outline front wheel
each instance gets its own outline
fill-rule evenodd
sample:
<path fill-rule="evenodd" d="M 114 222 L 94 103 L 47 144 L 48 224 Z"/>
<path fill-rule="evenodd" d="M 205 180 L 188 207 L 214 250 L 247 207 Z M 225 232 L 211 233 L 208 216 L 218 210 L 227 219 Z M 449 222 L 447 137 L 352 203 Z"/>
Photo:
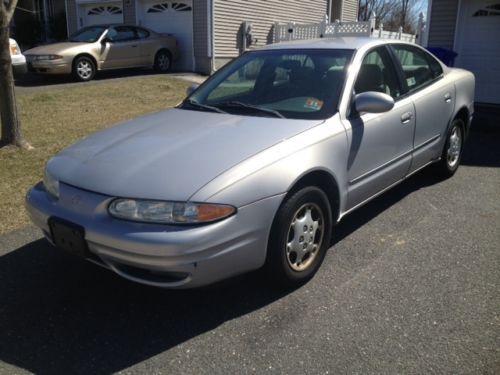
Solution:
<path fill-rule="evenodd" d="M 451 177 L 455 173 L 459 166 L 462 154 L 464 139 L 464 123 L 462 119 L 457 118 L 454 119 L 448 132 L 444 148 L 442 153 L 440 162 L 436 166 L 439 172 L 444 178 Z"/>
<path fill-rule="evenodd" d="M 156 56 L 155 58 L 155 62 L 154 66 L 157 71 L 161 73 L 165 73 L 169 71 L 171 67 L 171 58 L 169 52 L 165 51 L 159 51 Z"/>
<path fill-rule="evenodd" d="M 330 243 L 332 222 L 332 211 L 327 197 L 321 189 L 311 186 L 302 189 L 296 192 L 284 202 L 278 211 L 271 232 L 266 263 L 267 273 L 281 284 L 288 287 L 298 286 L 307 281 L 317 272 L 323 260 Z"/>
<path fill-rule="evenodd" d="M 84 82 L 89 81 L 93 79 L 95 75 L 96 69 L 94 62 L 88 57 L 83 56 L 76 59 L 73 64 L 73 75 L 76 80 Z"/>

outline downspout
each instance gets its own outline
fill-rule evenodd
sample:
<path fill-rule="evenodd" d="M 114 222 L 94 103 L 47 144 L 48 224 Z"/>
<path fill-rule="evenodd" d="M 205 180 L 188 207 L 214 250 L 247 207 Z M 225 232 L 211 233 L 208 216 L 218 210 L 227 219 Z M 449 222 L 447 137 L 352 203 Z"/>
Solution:
<path fill-rule="evenodd" d="M 42 4 L 43 8 L 43 22 L 45 38 L 45 41 L 49 40 L 50 37 L 49 32 L 50 34 L 49 25 L 49 11 L 48 7 L 47 0 L 43 0 Z"/>
<path fill-rule="evenodd" d="M 214 21 L 214 4 L 215 0 L 208 0 L 210 4 L 210 46 L 211 68 L 211 74 L 216 71 L 215 66 L 215 58 L 214 53 L 215 49 L 214 46 L 215 42 Z"/>
<path fill-rule="evenodd" d="M 65 10 L 66 26 L 67 36 L 69 39 L 70 33 L 68 17 L 68 10 L 67 1 L 69 0 L 65 0 L 64 5 L 65 3 Z"/>
<path fill-rule="evenodd" d="M 328 22 L 331 23 L 333 22 L 332 17 L 332 1 L 334 0 L 328 0 Z"/>

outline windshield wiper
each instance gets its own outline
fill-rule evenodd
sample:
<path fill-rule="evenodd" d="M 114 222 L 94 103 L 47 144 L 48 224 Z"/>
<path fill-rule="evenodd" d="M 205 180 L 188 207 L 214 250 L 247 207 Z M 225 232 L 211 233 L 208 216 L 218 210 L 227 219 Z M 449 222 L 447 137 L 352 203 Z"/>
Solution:
<path fill-rule="evenodd" d="M 223 106 L 240 107 L 247 108 L 262 112 L 268 113 L 280 118 L 286 118 L 279 111 L 264 107 L 249 104 L 237 101 L 230 101 L 226 102 L 218 103 L 219 106 Z"/>
<path fill-rule="evenodd" d="M 211 111 L 224 114 L 226 114 L 228 113 L 224 111 L 219 108 L 212 106 L 204 104 L 202 104 L 194 100 L 190 99 L 189 99 L 185 101 L 185 102 L 195 107 L 211 110 Z"/>

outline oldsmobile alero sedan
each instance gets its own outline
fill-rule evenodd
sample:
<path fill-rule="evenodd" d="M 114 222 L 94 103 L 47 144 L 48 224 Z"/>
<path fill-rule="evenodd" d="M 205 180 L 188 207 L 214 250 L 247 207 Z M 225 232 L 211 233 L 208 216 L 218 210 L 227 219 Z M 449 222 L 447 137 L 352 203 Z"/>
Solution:
<path fill-rule="evenodd" d="M 113 24 L 104 24 L 85 27 L 72 34 L 66 42 L 45 45 L 33 48 L 25 52 L 29 69 L 37 74 L 50 75 L 72 75 L 78 81 L 89 81 L 93 79 L 97 71 L 141 67 L 152 67 L 162 74 L 169 71 L 173 61 L 180 57 L 176 39 L 170 35 L 162 35 L 143 27 L 131 25 Z"/>
<path fill-rule="evenodd" d="M 448 68 L 425 50 L 413 44 L 367 38 L 338 38 L 275 44 L 243 55 L 221 69 L 197 89 L 189 90 L 187 98 L 175 108 L 145 116 L 90 136 L 56 155 L 47 163 L 44 180 L 27 193 L 27 206 L 31 218 L 52 244 L 112 270 L 130 280 L 154 286 L 176 288 L 206 285 L 231 276 L 264 267 L 273 279 L 287 285 L 297 285 L 310 279 L 320 267 L 330 243 L 333 226 L 347 214 L 429 164 L 444 176 L 452 176 L 458 168 L 465 138 L 473 115 L 474 75 L 464 70 Z"/>

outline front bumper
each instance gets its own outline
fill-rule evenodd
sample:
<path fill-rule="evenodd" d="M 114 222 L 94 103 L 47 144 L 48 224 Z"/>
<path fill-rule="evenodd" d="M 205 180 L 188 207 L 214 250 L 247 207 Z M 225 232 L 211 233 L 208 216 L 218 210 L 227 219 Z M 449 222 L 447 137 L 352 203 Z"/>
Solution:
<path fill-rule="evenodd" d="M 21 75 L 27 73 L 27 65 L 26 63 L 22 63 L 20 64 L 15 64 L 12 65 L 13 71 L 15 75 Z"/>
<path fill-rule="evenodd" d="M 115 219 L 107 213 L 107 208 L 113 197 L 107 196 L 79 189 L 60 183 L 60 200 L 50 199 L 41 182 L 27 193 L 26 204 L 30 218 L 44 233 L 48 240 L 52 242 L 48 222 L 49 217 L 58 217 L 85 227 L 85 236 L 91 256 L 87 259 L 114 271 L 127 279 L 149 285 L 172 288 L 200 287 L 242 273 L 260 268 L 265 263 L 267 240 L 274 215 L 282 199 L 282 195 L 271 197 L 239 208 L 235 215 L 216 223 L 199 226 L 180 226 L 137 223 Z"/>
<path fill-rule="evenodd" d="M 28 66 L 29 70 L 35 73 L 44 74 L 52 74 L 56 75 L 63 74 L 71 74 L 72 70 L 71 62 L 63 60 L 56 60 L 52 61 L 48 60 L 42 60 L 40 61 L 34 61 L 28 62 Z"/>
<path fill-rule="evenodd" d="M 18 75 L 21 74 L 25 74 L 27 71 L 27 64 L 25 56 L 21 54 L 16 54 L 18 55 L 13 55 L 11 56 L 12 66 L 14 74 Z"/>

